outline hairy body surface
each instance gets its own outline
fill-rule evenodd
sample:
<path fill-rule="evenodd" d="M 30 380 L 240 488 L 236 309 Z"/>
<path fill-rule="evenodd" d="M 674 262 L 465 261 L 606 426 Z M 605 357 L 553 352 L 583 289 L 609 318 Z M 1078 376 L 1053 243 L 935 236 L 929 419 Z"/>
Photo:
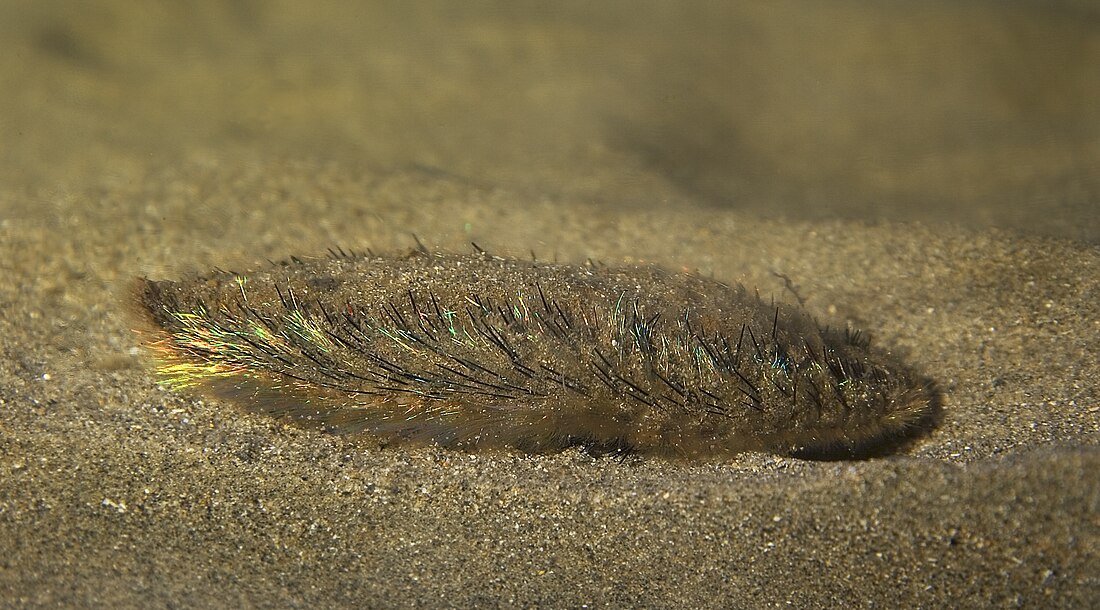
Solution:
<path fill-rule="evenodd" d="M 471 449 L 503 447 L 542 453 L 580 444 L 599 451 L 623 451 L 703 458 L 753 450 L 786 453 L 844 451 L 887 443 L 909 434 L 931 415 L 937 399 L 932 385 L 852 332 L 823 329 L 799 307 L 765 303 L 742 287 L 650 266 L 615 267 L 566 265 L 502 258 L 484 254 L 448 255 L 419 252 L 393 258 L 340 253 L 327 259 L 293 260 L 251 274 L 218 273 L 181 282 L 139 280 L 137 298 L 162 375 L 172 385 L 197 388 L 253 410 L 347 434 L 369 434 L 385 442 L 416 442 Z"/>

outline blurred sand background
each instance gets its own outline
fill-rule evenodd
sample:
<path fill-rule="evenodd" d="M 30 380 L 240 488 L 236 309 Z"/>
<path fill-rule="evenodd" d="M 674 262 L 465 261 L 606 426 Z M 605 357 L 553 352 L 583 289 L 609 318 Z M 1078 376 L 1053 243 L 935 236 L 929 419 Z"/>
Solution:
<path fill-rule="evenodd" d="M 1100 66 L 1100 7 L 1090 2 L 823 3 L 799 0 L 739 6 L 707 2 L 196 2 L 5 2 L 0 7 L 0 606 L 5 607 L 820 607 L 845 602 L 871 607 L 1085 607 L 1100 604 Z M 413 245 L 412 233 L 436 249 L 465 250 L 471 240 L 492 252 L 570 261 L 653 262 L 737 281 L 786 299 L 782 272 L 821 319 L 859 326 L 943 385 L 946 401 L 941 426 L 895 456 L 860 462 L 815 462 L 753 454 L 718 463 L 593 459 L 576 450 L 548 456 L 387 449 L 292 428 L 156 384 L 126 315 L 126 284 L 135 274 L 167 278 L 215 266 L 236 268 L 340 246 L 395 253 Z"/>

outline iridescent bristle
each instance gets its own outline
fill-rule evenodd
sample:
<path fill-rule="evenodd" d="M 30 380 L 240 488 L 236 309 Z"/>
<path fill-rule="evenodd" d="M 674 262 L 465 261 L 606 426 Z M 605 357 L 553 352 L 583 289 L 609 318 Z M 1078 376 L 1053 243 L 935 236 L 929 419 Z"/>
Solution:
<path fill-rule="evenodd" d="M 248 275 L 219 274 L 189 282 L 142 282 L 138 298 L 155 331 L 150 347 L 157 357 L 159 374 L 174 388 L 197 387 L 244 404 L 252 410 L 319 425 L 334 432 L 367 433 L 391 442 L 416 441 L 463 447 L 510 447 L 530 451 L 549 451 L 576 444 L 693 457 L 725 455 L 747 450 L 811 452 L 835 447 L 843 452 L 894 441 L 923 428 L 936 407 L 935 388 L 855 333 L 823 330 L 802 310 L 790 305 L 767 305 L 743 289 L 693 275 L 670 273 L 655 267 L 601 268 L 526 262 L 480 254 L 465 256 L 420 254 L 391 258 L 338 254 L 327 260 L 291 262 Z"/>

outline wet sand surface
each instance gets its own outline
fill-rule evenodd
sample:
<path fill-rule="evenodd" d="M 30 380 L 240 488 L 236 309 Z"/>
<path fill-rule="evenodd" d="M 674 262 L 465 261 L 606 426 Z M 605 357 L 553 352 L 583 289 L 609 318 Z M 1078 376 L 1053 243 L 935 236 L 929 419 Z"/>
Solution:
<path fill-rule="evenodd" d="M 0 605 L 12 607 L 529 607 L 818 607 L 846 602 L 875 607 L 1011 606 L 1086 607 L 1100 603 L 1100 150 L 1100 75 L 1100 14 L 1086 4 L 947 5 L 916 9 L 788 2 L 761 9 L 718 9 L 692 4 L 522 6 L 484 3 L 458 11 L 446 4 L 346 9 L 324 3 L 305 15 L 294 4 L 198 2 L 133 9 L 129 2 L 78 8 L 59 2 L 8 6 L 0 19 L 0 262 Z M 784 274 L 820 320 L 859 327 L 939 383 L 945 395 L 940 425 L 890 457 L 820 463 L 757 453 L 706 464 L 647 458 L 597 459 L 577 450 L 542 456 L 390 447 L 293 428 L 193 394 L 159 387 L 128 315 L 127 293 L 133 276 L 173 278 L 210 268 L 242 269 L 292 255 L 322 255 L 332 245 L 394 253 L 414 247 L 414 235 L 435 249 L 467 252 L 471 241 L 494 253 L 562 261 L 651 262 L 745 284 L 789 302 Z"/>

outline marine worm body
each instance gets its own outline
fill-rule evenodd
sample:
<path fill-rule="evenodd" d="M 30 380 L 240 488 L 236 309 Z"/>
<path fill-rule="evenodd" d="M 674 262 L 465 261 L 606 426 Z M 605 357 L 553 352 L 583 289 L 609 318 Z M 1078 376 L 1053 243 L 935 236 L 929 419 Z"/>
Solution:
<path fill-rule="evenodd" d="M 471 449 L 506 448 L 542 453 L 580 444 L 596 451 L 622 451 L 705 458 L 752 450 L 788 453 L 847 450 L 891 441 L 916 429 L 936 405 L 933 386 L 852 332 L 823 329 L 799 307 L 765 303 L 742 287 L 650 266 L 616 267 L 566 265 L 501 258 L 485 254 L 449 255 L 418 252 L 394 258 L 337 253 L 325 259 L 296 259 L 247 275 L 221 272 L 181 282 L 139 280 L 136 293 L 162 377 L 173 386 L 197 388 L 255 411 L 318 426 L 335 433 L 372 435 L 386 443 L 416 442 Z"/>

